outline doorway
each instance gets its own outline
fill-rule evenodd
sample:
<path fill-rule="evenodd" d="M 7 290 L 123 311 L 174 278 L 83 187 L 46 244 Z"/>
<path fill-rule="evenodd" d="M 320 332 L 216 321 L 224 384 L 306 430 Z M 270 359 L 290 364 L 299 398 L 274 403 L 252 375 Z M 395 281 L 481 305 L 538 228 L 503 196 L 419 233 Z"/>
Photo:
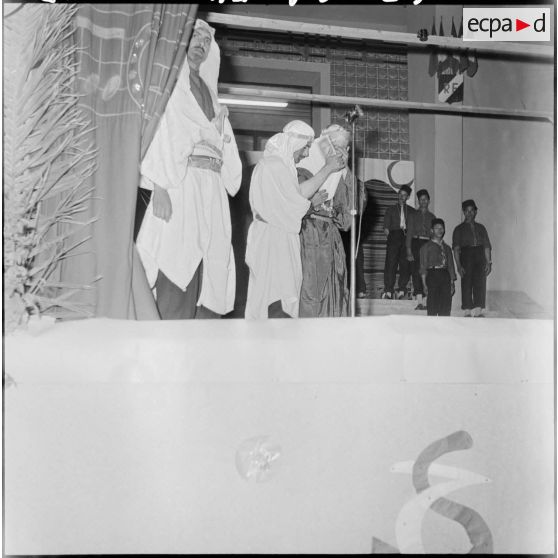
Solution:
<path fill-rule="evenodd" d="M 237 195 L 229 199 L 232 230 L 232 243 L 236 266 L 236 289 L 234 310 L 225 317 L 230 318 L 243 318 L 246 304 L 249 274 L 249 269 L 245 262 L 246 245 L 248 230 L 252 221 L 252 215 L 249 202 L 250 179 L 255 165 L 263 153 L 267 140 L 282 129 L 291 120 L 301 120 L 312 126 L 312 106 L 308 103 L 289 102 L 286 107 L 279 108 L 275 107 L 228 105 L 229 117 L 243 166 L 242 181 Z M 229 84 L 254 87 L 260 89 L 272 89 L 282 91 L 292 91 L 311 92 L 311 86 L 288 86 L 279 79 L 277 83 L 260 83 L 253 81 L 249 83 L 236 81 Z M 250 97 L 235 97 L 235 102 L 243 99 L 254 100 Z M 232 97 L 225 95 L 219 96 L 224 99 Z"/>

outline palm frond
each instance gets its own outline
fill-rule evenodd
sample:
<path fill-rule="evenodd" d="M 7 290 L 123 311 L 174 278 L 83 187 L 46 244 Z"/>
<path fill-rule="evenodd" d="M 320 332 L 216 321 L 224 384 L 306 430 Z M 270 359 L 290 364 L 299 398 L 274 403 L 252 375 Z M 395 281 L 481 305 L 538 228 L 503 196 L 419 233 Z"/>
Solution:
<path fill-rule="evenodd" d="M 88 139 L 92 127 L 78 107 L 79 96 L 75 90 L 77 70 L 76 56 L 77 48 L 72 41 L 77 6 L 68 4 L 45 5 L 24 3 L 21 8 L 11 13 L 4 23 L 4 290 L 6 330 L 24 326 L 33 314 L 52 313 L 58 317 L 72 315 L 91 316 L 91 307 L 71 300 L 77 291 L 94 288 L 90 285 L 67 284 L 56 279 L 60 264 L 67 258 L 79 255 L 76 249 L 91 238 L 82 234 L 96 219 L 79 219 L 93 200 L 89 179 L 94 171 L 96 153 Z"/>

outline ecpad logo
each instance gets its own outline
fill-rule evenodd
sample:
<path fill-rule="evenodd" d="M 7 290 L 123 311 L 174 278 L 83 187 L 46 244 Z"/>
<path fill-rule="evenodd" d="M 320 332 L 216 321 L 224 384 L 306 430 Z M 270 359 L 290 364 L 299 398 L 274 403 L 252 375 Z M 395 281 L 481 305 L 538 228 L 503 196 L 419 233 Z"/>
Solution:
<path fill-rule="evenodd" d="M 550 15 L 550 7 L 534 7 L 525 8 L 463 8 L 463 41 L 550 41 L 550 26 L 552 21 Z"/>
<path fill-rule="evenodd" d="M 491 39 L 495 32 L 501 31 L 506 32 L 514 31 L 512 20 L 508 18 L 501 19 L 497 18 L 484 18 L 479 20 L 475 18 L 471 18 L 468 22 L 468 29 L 474 33 L 479 31 L 488 32 Z M 536 32 L 545 32 L 546 21 L 545 12 L 542 16 L 534 21 L 533 27 Z M 515 18 L 515 31 L 519 31 L 531 26 L 530 24 L 525 22 L 521 19 Z"/>

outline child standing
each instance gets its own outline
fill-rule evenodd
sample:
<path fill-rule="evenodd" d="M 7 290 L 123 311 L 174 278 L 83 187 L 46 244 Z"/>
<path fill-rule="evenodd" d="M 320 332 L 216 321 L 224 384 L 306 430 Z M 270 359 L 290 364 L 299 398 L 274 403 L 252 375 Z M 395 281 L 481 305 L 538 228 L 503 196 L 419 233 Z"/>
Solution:
<path fill-rule="evenodd" d="M 451 303 L 455 288 L 456 274 L 452 250 L 443 240 L 445 232 L 445 222 L 441 219 L 437 218 L 432 220 L 431 229 L 431 239 L 420 248 L 420 272 L 424 288 L 424 292 L 427 296 L 427 316 L 449 316 L 451 312 Z"/>

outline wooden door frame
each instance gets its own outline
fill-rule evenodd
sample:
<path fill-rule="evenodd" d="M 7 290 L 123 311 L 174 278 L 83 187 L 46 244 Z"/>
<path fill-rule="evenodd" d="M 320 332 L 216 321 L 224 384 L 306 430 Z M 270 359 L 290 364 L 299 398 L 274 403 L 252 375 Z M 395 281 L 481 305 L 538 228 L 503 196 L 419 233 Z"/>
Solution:
<path fill-rule="evenodd" d="M 260 57 L 236 56 L 223 57 L 220 75 L 220 83 L 254 83 L 276 85 L 281 82 L 287 85 L 297 85 L 311 88 L 313 94 L 330 94 L 330 63 L 324 63 L 300 61 L 285 59 L 273 59 Z M 327 107 L 313 105 L 312 110 L 312 125 L 317 134 L 331 122 L 331 110 Z"/>

